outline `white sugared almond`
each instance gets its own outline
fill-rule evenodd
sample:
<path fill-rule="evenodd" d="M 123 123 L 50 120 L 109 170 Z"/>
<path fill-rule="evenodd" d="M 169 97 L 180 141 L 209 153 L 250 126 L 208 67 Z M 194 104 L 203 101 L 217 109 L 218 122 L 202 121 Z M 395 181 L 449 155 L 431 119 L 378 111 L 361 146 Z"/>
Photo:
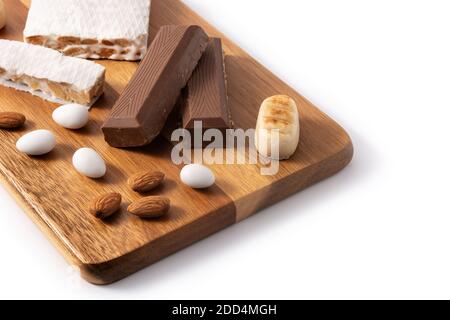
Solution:
<path fill-rule="evenodd" d="M 74 130 L 81 129 L 86 125 L 89 120 L 89 111 L 87 107 L 79 104 L 68 104 L 58 107 L 60 108 L 55 109 L 52 115 L 53 120 L 58 124 L 63 127 Z"/>
<path fill-rule="evenodd" d="M 77 171 L 81 174 L 91 178 L 95 179 L 103 177 L 106 173 L 106 165 L 104 161 L 100 155 L 94 150 L 90 148 L 81 148 L 74 153 L 72 161 L 73 165 Z"/>
<path fill-rule="evenodd" d="M 184 166 L 180 173 L 180 178 L 182 182 L 192 188 L 197 189 L 202 189 L 211 187 L 215 182 L 215 177 L 212 171 L 208 168 L 202 165 L 198 164 L 192 164 Z"/>
<path fill-rule="evenodd" d="M 24 135 L 18 140 L 16 144 L 16 148 L 20 151 L 28 155 L 33 156 L 38 156 L 46 154 L 53 150 L 56 144 L 56 140 L 54 134 L 47 130 L 36 130 Z"/>
<path fill-rule="evenodd" d="M 276 160 L 280 160 L 289 159 L 295 152 L 299 143 L 300 130 L 299 115 L 296 103 L 292 98 L 284 95 L 277 95 L 266 99 L 262 104 L 259 113 L 255 135 L 255 142 L 257 150 L 262 156 Z M 277 134 L 279 139 L 276 139 Z"/>

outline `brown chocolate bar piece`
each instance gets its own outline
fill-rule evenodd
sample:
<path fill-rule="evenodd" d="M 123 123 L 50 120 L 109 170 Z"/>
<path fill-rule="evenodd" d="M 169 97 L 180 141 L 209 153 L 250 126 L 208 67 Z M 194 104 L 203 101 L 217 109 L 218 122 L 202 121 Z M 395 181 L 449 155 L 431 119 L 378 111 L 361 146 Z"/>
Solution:
<path fill-rule="evenodd" d="M 136 72 L 113 108 L 102 128 L 106 140 L 111 146 L 122 148 L 143 146 L 152 142 L 159 134 L 163 128 L 169 115 L 176 103 L 182 89 L 186 85 L 208 44 L 208 35 L 198 26 L 162 26 L 149 48 L 147 53 Z"/>
<path fill-rule="evenodd" d="M 183 94 L 184 102 L 182 110 L 182 122 L 183 128 L 193 131 L 195 122 L 200 120 L 204 131 L 208 129 L 214 129 L 225 130 L 232 127 L 230 112 L 228 105 L 227 96 L 226 79 L 222 44 L 220 38 L 212 38 L 209 42 L 207 48 L 186 87 Z"/>
<path fill-rule="evenodd" d="M 161 136 L 167 140 L 167 141 L 172 142 L 172 135 L 174 131 L 181 128 L 181 111 L 183 100 L 180 95 L 172 111 L 169 115 L 165 125 L 160 134 Z"/>

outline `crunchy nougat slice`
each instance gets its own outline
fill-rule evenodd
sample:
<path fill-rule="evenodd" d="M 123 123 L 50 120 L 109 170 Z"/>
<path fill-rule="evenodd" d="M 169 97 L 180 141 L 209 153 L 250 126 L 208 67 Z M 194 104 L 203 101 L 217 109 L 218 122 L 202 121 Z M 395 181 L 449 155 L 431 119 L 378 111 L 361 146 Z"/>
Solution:
<path fill-rule="evenodd" d="M 62 52 L 66 55 L 83 58 L 100 59 L 127 60 L 133 61 L 142 59 L 147 50 L 151 0 L 37 0 L 33 0 L 29 12 L 24 34 L 24 38 L 26 42 L 51 48 Z"/>
<path fill-rule="evenodd" d="M 0 84 L 9 87 L 28 92 L 47 100 L 58 103 L 68 103 L 73 102 L 88 106 L 91 106 L 102 93 L 105 79 L 105 68 L 102 66 L 91 61 L 65 56 L 59 52 L 51 49 L 16 41 L 0 40 Z"/>

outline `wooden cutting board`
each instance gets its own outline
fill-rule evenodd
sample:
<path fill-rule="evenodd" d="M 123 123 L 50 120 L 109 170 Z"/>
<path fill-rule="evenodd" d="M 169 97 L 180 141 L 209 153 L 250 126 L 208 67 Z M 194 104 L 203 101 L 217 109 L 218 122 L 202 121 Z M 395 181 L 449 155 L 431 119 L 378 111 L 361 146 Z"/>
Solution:
<path fill-rule="evenodd" d="M 350 162 L 353 152 L 351 140 L 340 126 L 270 72 L 190 9 L 179 0 L 153 0 L 151 15 L 151 36 L 153 37 L 160 26 L 168 24 L 196 24 L 202 26 L 210 36 L 221 37 L 224 42 L 229 89 L 229 101 L 236 127 L 246 129 L 254 127 L 260 104 L 266 97 L 276 94 L 288 94 L 297 101 L 301 117 L 301 141 L 299 149 L 291 159 L 281 163 L 279 173 L 274 176 L 261 176 L 259 165 L 211 165 L 217 177 L 217 185 L 207 191 L 196 191 L 182 185 L 179 179 L 180 168 L 170 160 L 171 144 L 161 139 L 147 147 L 133 150 L 112 149 L 105 143 L 100 128 L 105 117 L 137 67 L 136 63 L 126 62 L 100 61 L 107 69 L 107 84 L 105 94 L 91 111 L 91 120 L 87 127 L 79 131 L 70 131 L 55 125 L 50 116 L 56 105 L 12 89 L 0 87 L 0 111 L 19 111 L 29 119 L 25 127 L 18 131 L 0 131 L 2 150 L 0 154 L 0 172 L 5 186 L 70 262 L 80 267 L 82 277 L 95 284 L 107 284 L 118 280 L 226 227 L 244 219 L 261 209 L 338 172 Z M 155 193 L 168 196 L 174 205 L 166 218 L 154 221 L 144 221 L 126 213 L 126 205 L 140 198 L 125 185 L 128 176 L 144 169 L 153 169 L 165 172 L 169 181 Z M 29 157 L 18 152 L 14 144 L 21 135 L 34 129 L 50 129 L 57 135 L 58 147 L 48 155 L 41 157 Z M 79 175 L 71 165 L 72 154 L 80 147 L 91 147 L 97 150 L 107 162 L 108 170 L 106 177 L 100 180 L 92 180 Z M 87 204 L 93 198 L 106 192 L 120 192 L 125 200 L 121 214 L 107 222 L 98 221 L 87 212 Z M 21 40 L 28 9 L 18 0 L 6 0 L 8 15 L 7 27 L 0 32 L 0 38 Z"/>

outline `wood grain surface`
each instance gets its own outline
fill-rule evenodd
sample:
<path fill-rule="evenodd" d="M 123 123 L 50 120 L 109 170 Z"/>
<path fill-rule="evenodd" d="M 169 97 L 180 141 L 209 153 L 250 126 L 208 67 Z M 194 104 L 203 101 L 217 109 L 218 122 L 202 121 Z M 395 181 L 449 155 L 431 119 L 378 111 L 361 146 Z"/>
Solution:
<path fill-rule="evenodd" d="M 0 171 L 6 187 L 70 262 L 79 266 L 85 279 L 95 284 L 106 284 L 120 279 L 174 252 L 251 215 L 257 211 L 339 171 L 351 161 L 353 150 L 351 140 L 342 128 L 229 40 L 186 6 L 180 0 L 153 0 L 151 18 L 151 38 L 163 24 L 199 24 L 211 36 L 223 38 L 229 90 L 229 102 L 236 127 L 245 129 L 254 127 L 261 102 L 270 95 L 285 94 L 292 96 L 299 106 L 302 127 L 300 147 L 293 158 L 280 164 L 280 172 L 274 176 L 261 176 L 259 165 L 211 165 L 217 177 L 217 185 L 207 191 L 196 191 L 182 185 L 179 179 L 179 168 L 170 160 L 171 144 L 160 138 L 148 147 L 128 150 L 110 148 L 103 138 L 100 128 L 107 114 L 136 69 L 137 64 L 132 62 L 100 61 L 107 69 L 107 84 L 105 94 L 91 111 L 91 119 L 87 127 L 78 131 L 69 131 L 56 125 L 50 116 L 56 106 L 26 93 L 0 87 L 0 111 L 17 111 L 26 115 L 28 122 L 20 131 L 0 131 L 3 149 L 0 155 Z M 129 176 L 144 169 L 163 171 L 168 179 L 164 185 L 151 194 L 168 196 L 174 205 L 166 218 L 153 221 L 145 221 L 126 213 L 125 206 L 141 197 L 127 187 L 126 180 Z M 34 129 L 50 129 L 57 135 L 58 147 L 46 157 L 29 157 L 17 152 L 14 144 L 21 135 Z M 97 150 L 107 162 L 108 170 L 106 177 L 100 180 L 93 180 L 80 176 L 71 165 L 72 154 L 80 147 L 91 147 Z M 104 192 L 120 192 L 124 199 L 123 211 L 118 216 L 108 222 L 100 222 L 88 213 L 88 201 Z M 8 15 L 7 27 L 0 32 L 0 38 L 21 40 L 27 9 L 19 0 L 6 0 Z"/>

